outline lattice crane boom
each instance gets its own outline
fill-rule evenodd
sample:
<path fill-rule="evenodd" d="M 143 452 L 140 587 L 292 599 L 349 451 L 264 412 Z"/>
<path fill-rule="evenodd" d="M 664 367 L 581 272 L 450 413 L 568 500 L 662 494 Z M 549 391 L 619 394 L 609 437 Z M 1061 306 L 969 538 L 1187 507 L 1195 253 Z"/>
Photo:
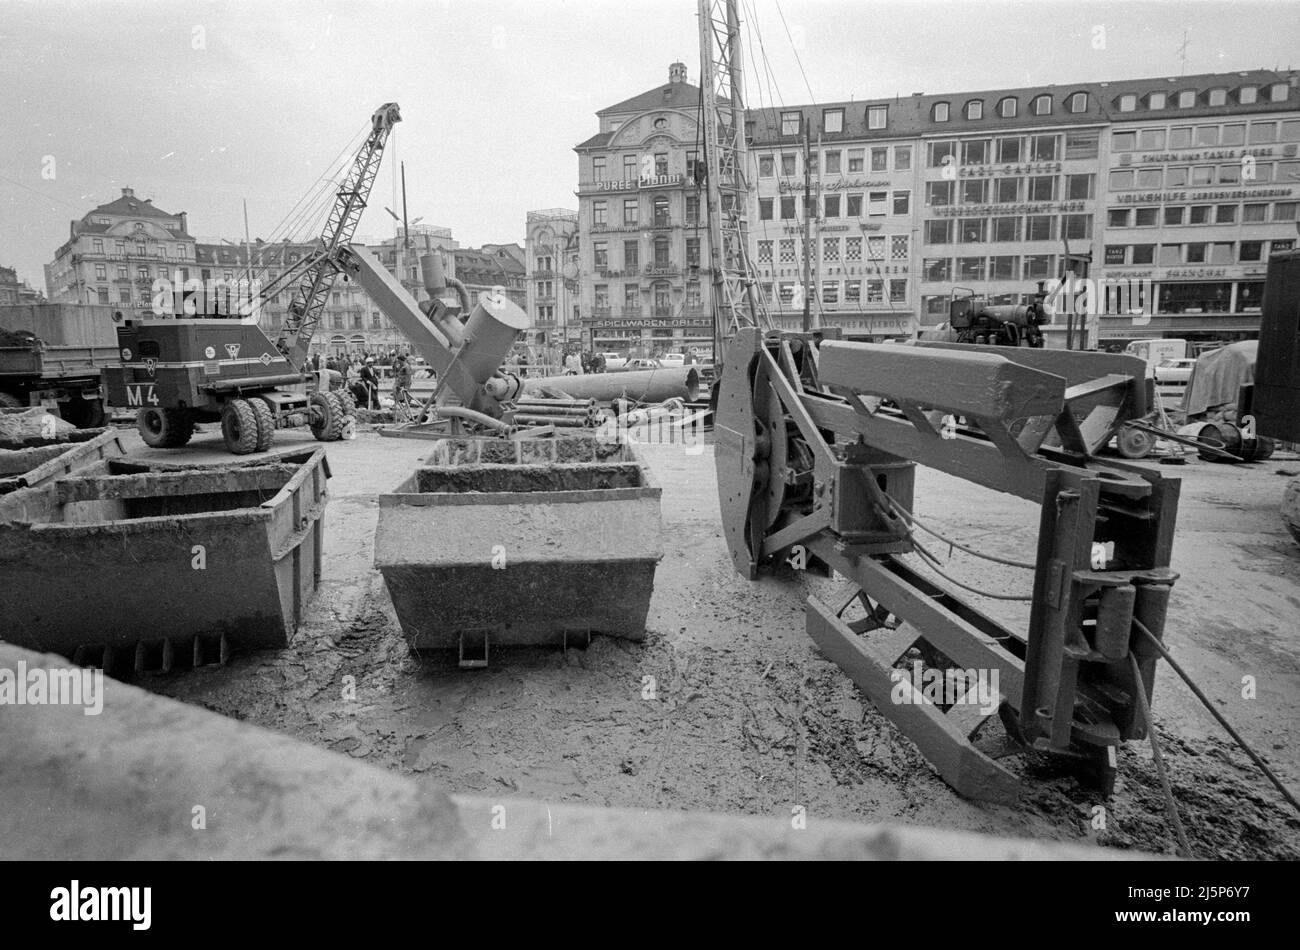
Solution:
<path fill-rule="evenodd" d="M 397 103 L 386 103 L 373 112 L 370 131 L 354 158 L 348 174 L 338 191 L 317 250 L 302 275 L 276 345 L 299 371 L 305 366 L 310 345 L 326 305 L 335 277 L 339 271 L 337 256 L 350 242 L 364 210 L 381 161 L 384 148 L 393 126 L 402 119 Z"/>

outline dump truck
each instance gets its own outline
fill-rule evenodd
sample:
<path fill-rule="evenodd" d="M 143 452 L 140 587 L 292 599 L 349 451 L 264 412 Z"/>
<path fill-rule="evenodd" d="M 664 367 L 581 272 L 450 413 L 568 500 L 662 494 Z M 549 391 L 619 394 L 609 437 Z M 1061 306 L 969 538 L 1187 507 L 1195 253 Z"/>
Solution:
<path fill-rule="evenodd" d="M 105 306 L 70 304 L 39 304 L 0 306 L 0 409 L 41 406 L 80 428 L 97 428 L 105 423 L 105 406 L 101 386 L 102 370 L 119 362 L 111 307 Z"/>

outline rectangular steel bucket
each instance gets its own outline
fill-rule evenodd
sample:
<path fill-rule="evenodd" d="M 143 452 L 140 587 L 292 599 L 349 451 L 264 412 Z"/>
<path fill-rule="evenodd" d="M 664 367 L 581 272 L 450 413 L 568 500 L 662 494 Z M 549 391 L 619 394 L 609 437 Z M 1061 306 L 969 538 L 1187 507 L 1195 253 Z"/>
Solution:
<path fill-rule="evenodd" d="M 382 573 L 405 636 L 414 649 L 459 648 L 465 635 L 496 645 L 572 644 L 594 633 L 643 640 L 656 567 L 663 554 L 660 517 L 661 489 L 630 446 L 576 438 L 528 440 L 449 439 L 436 445 L 426 464 L 381 499 L 374 561 Z"/>
<path fill-rule="evenodd" d="M 76 662 L 102 666 L 111 672 L 163 670 L 223 661 L 230 649 L 285 647 L 320 579 L 328 469 L 324 449 L 260 457 L 239 463 L 187 468 L 171 463 L 133 462 L 121 457 L 100 458 L 70 473 L 51 472 L 38 483 L 0 496 L 0 638 L 25 647 L 64 654 Z"/>

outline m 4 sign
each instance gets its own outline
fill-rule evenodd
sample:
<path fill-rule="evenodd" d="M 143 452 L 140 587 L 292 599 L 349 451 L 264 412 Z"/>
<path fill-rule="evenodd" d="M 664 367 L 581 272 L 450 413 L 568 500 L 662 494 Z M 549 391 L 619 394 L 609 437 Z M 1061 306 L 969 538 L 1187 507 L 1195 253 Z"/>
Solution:
<path fill-rule="evenodd" d="M 152 384 L 143 384 L 139 385 L 130 385 L 126 387 L 128 406 L 159 405 L 159 400 L 156 394 L 156 387 Z"/>

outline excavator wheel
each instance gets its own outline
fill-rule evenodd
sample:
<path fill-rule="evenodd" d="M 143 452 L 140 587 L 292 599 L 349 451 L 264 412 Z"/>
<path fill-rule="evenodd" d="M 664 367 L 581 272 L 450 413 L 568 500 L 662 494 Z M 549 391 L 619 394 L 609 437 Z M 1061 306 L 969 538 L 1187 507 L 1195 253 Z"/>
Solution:
<path fill-rule="evenodd" d="M 259 439 L 259 429 L 257 415 L 248 399 L 233 399 L 223 405 L 221 416 L 221 428 L 224 441 L 228 450 L 237 455 L 246 455 L 256 451 Z"/>
<path fill-rule="evenodd" d="M 189 442 L 194 430 L 194 420 L 186 408 L 169 408 L 147 407 L 138 411 L 136 421 L 138 431 L 146 445 L 156 448 L 173 448 L 183 446 Z"/>
<path fill-rule="evenodd" d="M 336 441 L 340 439 L 344 423 L 343 404 L 336 394 L 318 392 L 311 395 L 310 404 L 313 410 L 312 433 L 317 440 L 324 442 Z"/>
<path fill-rule="evenodd" d="M 248 400 L 256 418 L 257 437 L 255 451 L 260 452 L 266 451 L 271 447 L 275 433 L 275 422 L 273 410 L 265 400 L 258 398 Z"/>

